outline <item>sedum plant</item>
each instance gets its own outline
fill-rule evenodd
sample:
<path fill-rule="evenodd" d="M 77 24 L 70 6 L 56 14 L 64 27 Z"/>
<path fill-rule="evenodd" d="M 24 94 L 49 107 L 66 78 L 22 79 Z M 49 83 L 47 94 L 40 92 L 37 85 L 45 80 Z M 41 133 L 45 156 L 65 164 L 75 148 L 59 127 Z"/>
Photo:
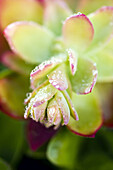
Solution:
<path fill-rule="evenodd" d="M 109 107 L 107 99 L 109 98 L 112 89 L 113 71 L 113 61 L 112 56 L 113 52 L 112 47 L 113 41 L 112 37 L 113 29 L 113 7 L 109 6 L 102 7 L 96 11 L 86 16 L 85 14 L 79 13 L 73 13 L 69 7 L 62 1 L 49 0 L 37 2 L 33 1 L 12 1 L 5 0 L 6 3 L 3 4 L 4 9 L 2 13 L 1 25 L 4 30 L 4 35 L 11 49 L 12 50 L 4 53 L 1 58 L 2 63 L 9 68 L 1 72 L 0 87 L 0 109 L 5 113 L 17 119 L 21 119 L 30 117 L 27 130 L 30 147 L 35 150 L 56 133 L 62 125 L 66 125 L 71 132 L 83 136 L 90 137 L 94 137 L 99 128 L 104 124 L 108 126 L 112 126 L 112 117 L 111 112 L 105 112 Z M 72 136 L 69 132 L 61 131 L 50 143 L 47 153 L 50 160 L 55 163 L 55 158 L 51 156 L 52 154 L 52 148 L 57 141 L 57 138 L 61 140 L 60 134 L 66 138 L 67 143 L 64 148 L 70 145 L 70 141 L 76 140 L 77 140 L 79 144 L 79 140 Z M 19 6 L 16 16 L 13 10 L 11 14 L 10 13 L 11 9 L 13 9 L 12 3 Z M 22 4 L 28 2 L 31 14 L 25 13 L 24 14 L 26 6 Z M 81 1 L 78 7 L 82 12 L 82 5 L 85 4 Z M 59 156 L 58 165 L 63 166 Z M 68 166 L 72 166 L 66 161 L 64 164 Z M 10 17 L 8 18 L 6 14 L 9 10 Z M 71 139 L 68 142 L 68 135 Z M 38 138 L 34 134 L 39 134 Z M 74 148 L 78 147 L 75 143 Z M 93 88 L 96 82 L 97 83 L 94 89 Z M 26 107 L 24 112 L 24 103 Z M 89 2 L 87 0 L 86 7 Z M 7 10 L 7 4 L 9 7 Z M 25 96 L 27 93 L 27 99 Z"/>
<path fill-rule="evenodd" d="M 33 92 L 29 94 L 29 95 L 25 102 L 29 106 L 26 109 L 24 117 L 27 118 L 29 114 L 32 119 L 38 121 L 38 120 L 46 126 L 49 127 L 53 125 L 57 128 L 60 124 L 64 124 L 68 126 L 73 132 L 86 136 L 94 135 L 99 128 L 102 124 L 102 115 L 95 94 L 89 95 L 85 100 L 91 101 L 94 103 L 89 104 L 88 108 L 93 107 L 96 111 L 88 111 L 89 115 L 87 115 L 88 119 L 84 119 L 85 115 L 84 108 L 80 113 L 81 105 L 79 110 L 75 110 L 76 106 L 72 105 L 79 100 L 79 96 L 76 96 L 76 94 L 87 94 L 91 92 L 96 80 L 101 81 L 105 81 L 112 76 L 112 57 L 109 61 L 107 57 L 107 59 L 110 64 L 108 75 L 104 74 L 105 67 L 103 59 L 101 59 L 103 50 L 107 45 L 111 39 L 113 28 L 112 22 L 113 16 L 113 7 L 103 7 L 95 12 L 91 14 L 87 17 L 86 15 L 80 13 L 72 15 L 58 25 L 57 23 L 61 21 L 61 17 L 65 18 L 70 12 L 67 8 L 63 11 L 59 12 L 59 16 L 56 18 L 55 12 L 52 17 L 50 12 L 51 4 L 53 8 L 56 3 L 56 9 L 60 11 L 58 2 L 53 1 L 53 5 L 49 0 L 47 6 L 45 10 L 45 15 L 44 26 L 39 25 L 33 22 L 29 22 L 21 21 L 14 23 L 5 28 L 4 34 L 12 50 L 24 60 L 30 64 L 35 64 L 44 61 L 33 70 L 30 75 L 31 85 Z M 57 25 L 55 25 L 53 17 L 58 20 L 56 22 Z M 102 20 L 103 15 L 105 20 Z M 80 96 L 82 101 L 83 96 Z M 51 58 L 50 61 L 46 59 Z M 98 73 L 98 80 L 97 77 L 97 71 Z M 31 44 L 35 44 L 32 47 Z M 80 101 L 78 103 L 79 106 Z"/>

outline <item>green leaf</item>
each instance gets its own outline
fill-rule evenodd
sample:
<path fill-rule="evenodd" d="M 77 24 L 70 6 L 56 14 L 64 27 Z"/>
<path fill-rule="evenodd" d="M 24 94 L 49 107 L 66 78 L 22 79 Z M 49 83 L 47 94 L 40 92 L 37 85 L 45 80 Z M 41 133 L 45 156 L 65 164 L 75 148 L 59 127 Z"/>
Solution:
<path fill-rule="evenodd" d="M 27 63 L 23 60 L 13 53 L 11 52 L 7 52 L 3 54 L 1 60 L 3 64 L 12 70 L 18 73 L 25 75 L 29 75 L 34 66 L 30 64 Z"/>
<path fill-rule="evenodd" d="M 96 65 L 98 72 L 98 77 L 97 81 L 100 82 L 112 82 L 113 80 L 113 54 L 111 54 L 108 52 L 104 50 L 102 50 L 102 51 L 95 54 L 93 56 L 93 53 L 91 57 L 90 55 L 90 59 L 92 59 L 96 64 Z"/>
<path fill-rule="evenodd" d="M 3 170 L 11 170 L 10 166 L 3 160 L 0 158 L 0 169 Z"/>
<path fill-rule="evenodd" d="M 91 52 L 94 52 L 99 50 L 103 48 L 108 42 L 111 38 L 113 31 L 113 7 L 108 6 L 107 8 L 106 6 L 101 8 L 100 9 L 93 13 L 88 16 L 94 27 L 94 38 L 91 45 L 88 50 L 91 50 Z"/>
<path fill-rule="evenodd" d="M 78 53 L 78 51 L 81 52 L 85 50 L 89 45 L 91 42 L 93 38 L 94 32 L 93 26 L 89 19 L 83 14 L 80 13 L 73 15 L 69 17 L 64 21 L 63 28 L 63 38 L 65 43 L 67 47 L 67 48 L 71 48 L 76 50 Z"/>
<path fill-rule="evenodd" d="M 75 135 L 74 135 L 68 131 L 67 130 L 63 130 L 63 127 L 62 129 L 58 134 L 53 137 L 49 143 L 47 151 L 47 158 L 53 163 L 58 166 L 65 167 L 66 169 L 68 168 L 72 169 L 74 166 L 75 165 L 80 143 L 80 137 Z"/>
<path fill-rule="evenodd" d="M 37 2 L 33 0 L 34 1 L 28 0 L 21 0 L 17 1 L 13 0 L 9 1 L 10 0 L 4 0 L 3 2 L 2 0 L 1 7 L 1 11 L 0 9 L 1 13 L 0 12 L 1 16 L 1 21 L 2 29 L 4 29 L 7 25 L 12 23 L 12 22 L 24 20 L 29 21 L 33 21 L 37 22 L 42 23 L 43 17 L 43 8 L 39 2 L 37 0 Z M 26 7 L 27 5 L 27 9 L 26 11 Z"/>
<path fill-rule="evenodd" d="M 0 135 L 1 133 L 0 142 L 0 157 L 4 159 L 11 164 L 14 165 L 19 161 L 22 155 L 23 143 L 23 133 L 22 122 L 17 120 L 15 120 L 7 116 L 2 113 L 0 113 L 0 128 L 1 130 Z M 1 167 L 0 169 L 2 170 Z"/>
<path fill-rule="evenodd" d="M 45 86 L 38 90 L 35 96 L 31 102 L 31 105 L 33 105 L 33 107 L 36 107 L 51 99 L 55 94 L 57 91 L 51 84 L 47 84 L 49 85 Z"/>
<path fill-rule="evenodd" d="M 72 87 L 72 89 L 75 93 L 80 94 L 87 94 L 91 92 L 94 85 L 95 85 L 97 77 L 97 70 L 95 64 L 96 63 L 92 63 L 90 60 L 83 58 L 78 58 L 78 61 L 77 70 L 74 76 L 73 77 L 70 73 L 70 79 Z"/>
<path fill-rule="evenodd" d="M 16 74 L 12 74 L 2 79 L 0 79 L 0 109 L 7 114 L 13 117 L 18 118 L 22 118 L 24 114 L 24 101 L 27 91 L 28 93 L 29 86 L 29 82 L 28 78 L 20 76 L 21 75 Z"/>
<path fill-rule="evenodd" d="M 97 94 L 91 93 L 87 95 L 77 95 L 74 93 L 73 92 L 72 101 L 73 103 L 75 108 L 76 108 L 79 118 L 78 122 L 77 120 L 76 122 L 71 116 L 68 124 L 69 125 L 67 125 L 72 132 L 76 134 L 79 134 L 85 136 L 95 135 L 95 134 L 100 127 L 101 127 L 102 123 L 102 116 L 99 104 L 98 99 L 96 95 Z"/>
<path fill-rule="evenodd" d="M 61 35 L 62 29 L 62 23 L 68 16 L 72 14 L 71 10 L 68 7 L 65 3 L 66 2 L 62 2 L 59 0 L 55 1 L 57 0 L 50 1 L 52 0 L 48 0 L 47 2 L 46 0 L 46 4 L 44 10 L 44 25 L 54 32 L 57 35 Z"/>
<path fill-rule="evenodd" d="M 81 146 L 77 159 L 78 157 L 78 162 L 79 168 L 77 169 L 83 170 L 81 169 L 96 170 L 94 169 L 101 170 L 105 170 L 107 169 L 112 170 L 113 168 L 113 164 L 112 159 L 113 155 L 112 144 L 113 140 L 112 135 L 113 131 L 105 130 L 107 129 L 103 128 L 97 134 L 95 138 L 95 139 L 88 138 L 84 138 L 84 141 L 82 142 L 80 148 Z"/>
<path fill-rule="evenodd" d="M 7 26 L 4 32 L 4 34 L 13 52 L 20 56 L 23 59 L 28 62 L 33 63 L 35 64 L 43 61 L 49 58 L 50 56 L 51 46 L 53 42 L 54 37 L 52 33 L 50 31 L 43 27 L 33 22 L 21 21 L 20 22 L 16 22 L 11 24 L 12 25 Z"/>

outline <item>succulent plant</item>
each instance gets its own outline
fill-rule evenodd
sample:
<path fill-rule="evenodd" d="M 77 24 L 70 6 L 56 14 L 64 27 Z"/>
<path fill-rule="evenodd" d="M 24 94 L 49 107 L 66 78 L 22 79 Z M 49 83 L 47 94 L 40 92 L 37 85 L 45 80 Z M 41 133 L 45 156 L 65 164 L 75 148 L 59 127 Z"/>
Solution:
<path fill-rule="evenodd" d="M 31 87 L 33 91 L 28 98 L 28 106 L 25 113 L 25 118 L 27 118 L 29 114 L 32 119 L 37 121 L 40 119 L 41 124 L 43 122 L 47 127 L 54 125 L 59 126 L 59 124 L 65 124 L 75 133 L 88 136 L 93 135 L 102 124 L 102 115 L 100 111 L 99 106 L 96 101 L 97 113 L 96 111 L 90 116 L 91 112 L 89 112 L 89 118 L 85 122 L 85 124 L 81 123 L 82 118 L 77 122 L 73 119 L 78 120 L 79 114 L 79 109 L 78 112 L 78 116 L 74 108 L 73 104 L 73 100 L 75 104 L 76 98 L 74 93 L 81 94 L 87 94 L 91 92 L 97 78 L 97 69 L 98 71 L 98 81 L 106 81 L 112 77 L 112 58 L 110 57 L 111 60 L 106 60 L 111 63 L 109 66 L 110 72 L 105 72 L 109 75 L 104 74 L 105 68 L 104 61 L 100 58 L 105 56 L 102 55 L 104 49 L 112 38 L 112 33 L 113 27 L 112 23 L 113 17 L 113 7 L 103 7 L 95 12 L 91 14 L 87 17 L 86 15 L 80 13 L 72 15 L 65 20 L 61 30 L 61 24 L 56 26 L 52 17 L 51 19 L 50 9 L 51 5 L 55 6 L 58 11 L 61 7 L 58 2 L 52 0 L 52 4 L 49 0 L 45 12 L 46 16 L 44 22 L 48 28 L 37 24 L 33 22 L 29 22 L 21 21 L 13 23 L 5 28 L 4 34 L 11 48 L 16 54 L 21 56 L 22 59 L 31 64 L 39 63 L 49 58 L 52 58 L 42 63 L 33 70 L 30 75 L 31 79 Z M 56 23 L 61 20 L 62 12 L 61 10 L 61 15 L 59 12 L 59 17 L 55 18 L 57 19 Z M 66 9 L 63 14 L 65 14 L 65 19 L 70 10 Z M 104 15 L 104 21 L 101 19 Z M 73 90 L 73 94 L 68 95 L 68 93 L 72 93 Z M 51 110 L 54 110 L 54 113 L 51 113 Z M 60 30 L 57 33 L 56 30 Z M 32 46 L 31 44 L 37 44 Z M 71 98 L 73 98 L 71 103 Z M 100 66 L 102 63 L 102 67 Z"/>
<path fill-rule="evenodd" d="M 108 102 L 111 98 L 113 75 L 113 36 L 113 6 L 105 6 L 90 14 L 86 15 L 92 8 L 85 10 L 89 6 L 90 2 L 89 0 L 85 3 L 81 0 L 77 9 L 82 11 L 73 14 L 72 9 L 69 8 L 64 1 L 57 0 L 35 1 L 26 0 L 22 1 L 14 1 L 5 0 L 3 3 L 3 8 L 1 14 L 1 31 L 5 28 L 4 35 L 10 47 L 11 51 L 6 47 L 0 51 L 2 53 L 1 60 L 2 63 L 0 77 L 0 108 L 3 112 L 16 119 L 31 118 L 28 122 L 28 139 L 31 147 L 34 151 L 55 134 L 61 125 L 66 125 L 70 131 L 81 136 L 93 137 L 103 124 L 104 125 L 111 127 L 113 126 L 113 118 L 111 108 L 111 104 Z M 15 11 L 12 10 L 14 6 L 12 3 L 19 6 L 16 14 L 15 16 Z M 34 134 L 39 132 L 40 139 L 35 139 Z M 24 4 L 28 3 L 29 11 L 25 10 L 26 6 Z M 93 8 L 95 9 L 101 6 L 99 4 Z M 24 104 L 26 105 L 25 112 L 24 111 Z M 45 136 L 45 138 L 42 137 L 42 132 Z M 97 4 L 95 0 L 93 4 Z M 108 2 L 112 5 L 112 1 Z M 7 17 L 9 13 L 11 17 Z M 8 68 L 3 67 L 4 64 Z M 25 96 L 27 93 L 27 99 Z M 86 5 L 84 10 L 84 5 Z"/>

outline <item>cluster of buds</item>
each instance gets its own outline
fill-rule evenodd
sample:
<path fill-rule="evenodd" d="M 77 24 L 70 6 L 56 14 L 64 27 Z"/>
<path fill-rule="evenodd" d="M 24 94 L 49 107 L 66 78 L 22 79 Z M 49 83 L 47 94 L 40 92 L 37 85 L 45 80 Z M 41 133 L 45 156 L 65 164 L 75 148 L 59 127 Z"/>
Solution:
<path fill-rule="evenodd" d="M 68 70 L 69 72 L 68 66 L 68 62 L 70 63 L 71 73 L 74 75 L 76 71 L 77 60 L 75 60 L 75 59 L 70 50 L 69 51 L 69 55 L 60 54 L 59 56 L 55 57 L 53 57 L 49 60 L 44 62 L 38 66 L 32 71 L 30 75 L 31 83 L 31 87 L 34 91 L 28 95 L 27 99 L 25 99 L 25 104 L 28 104 L 24 116 L 26 119 L 29 115 L 34 121 L 39 121 L 45 125 L 47 127 L 51 127 L 49 126 L 55 125 L 55 129 L 59 127 L 62 123 L 62 125 L 67 125 L 69 121 L 70 117 L 70 115 L 76 120 L 78 120 L 78 116 L 71 101 L 70 97 L 67 91 L 71 89 L 70 85 L 70 81 L 68 75 Z M 44 82 L 41 81 L 43 80 Z"/>

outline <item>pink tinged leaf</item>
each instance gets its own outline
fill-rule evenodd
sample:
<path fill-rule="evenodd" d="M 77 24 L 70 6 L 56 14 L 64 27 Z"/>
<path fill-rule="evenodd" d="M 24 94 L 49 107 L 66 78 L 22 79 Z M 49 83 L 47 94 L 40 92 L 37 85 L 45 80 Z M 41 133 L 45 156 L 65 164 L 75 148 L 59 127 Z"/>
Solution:
<path fill-rule="evenodd" d="M 47 102 L 43 103 L 42 105 L 38 105 L 40 106 L 34 108 L 34 120 L 38 122 L 40 118 L 42 120 L 43 120 L 45 115 L 45 111 L 47 106 Z"/>
<path fill-rule="evenodd" d="M 28 121 L 27 128 L 27 138 L 30 148 L 34 151 L 35 151 L 50 139 L 57 131 L 52 128 L 54 127 L 48 128 L 47 128 L 43 125 L 39 123 L 34 121 L 31 119 Z"/>
<path fill-rule="evenodd" d="M 79 55 L 75 54 L 76 53 L 72 50 L 71 49 L 67 50 L 69 57 L 70 69 L 73 76 L 77 70 L 77 56 Z"/>
<path fill-rule="evenodd" d="M 59 125 L 61 122 L 61 114 L 57 103 L 54 97 L 49 103 L 48 105 L 47 112 L 48 121 L 54 125 Z"/>
<path fill-rule="evenodd" d="M 9 51 L 5 53 L 1 56 L 1 61 L 4 65 L 8 67 L 12 70 L 13 70 L 18 73 L 26 75 L 29 75 L 31 70 L 32 70 L 33 67 L 34 66 L 27 63 L 26 64 L 23 60 L 13 53 Z"/>
<path fill-rule="evenodd" d="M 54 40 L 54 36 L 53 33 L 48 30 L 40 25 L 34 22 L 23 21 L 19 21 L 11 24 L 6 27 L 4 31 L 4 35 L 6 38 L 13 52 L 18 55 L 24 60 L 27 62 L 34 64 L 39 63 L 47 59 L 49 59 L 50 56 L 51 46 Z M 43 51 L 42 49 L 43 46 Z M 32 44 L 34 45 L 31 45 Z"/>
<path fill-rule="evenodd" d="M 68 91 L 64 91 L 62 92 L 68 104 L 70 109 L 70 113 L 73 118 L 78 121 L 79 119 L 77 112 L 75 109 L 70 97 L 67 92 Z"/>
<path fill-rule="evenodd" d="M 70 75 L 70 79 L 72 87 L 72 89 L 75 93 L 80 94 L 87 94 L 91 92 L 96 82 L 97 78 L 97 76 L 98 72 L 96 68 L 96 64 L 87 59 L 83 58 L 79 58 L 78 61 L 77 70 L 75 75 L 74 76 Z"/>
<path fill-rule="evenodd" d="M 55 94 L 57 90 L 50 84 L 40 89 L 37 93 L 33 99 L 33 107 L 36 107 L 51 99 Z"/>
<path fill-rule="evenodd" d="M 59 109 L 63 117 L 63 126 L 64 124 L 67 125 L 68 124 L 70 117 L 70 110 L 66 100 L 65 99 L 65 98 L 61 92 L 59 90 L 55 96 L 55 99 L 59 107 Z"/>
<path fill-rule="evenodd" d="M 63 28 L 63 37 L 65 44 L 66 42 L 67 48 L 71 48 L 77 51 L 81 52 L 85 50 L 89 45 L 92 41 L 93 40 L 94 32 L 93 26 L 89 19 L 84 14 L 78 13 L 79 14 L 74 14 L 76 15 L 71 16 L 64 21 Z"/>
<path fill-rule="evenodd" d="M 46 90 L 50 90 L 49 88 L 51 87 L 48 85 L 44 87 L 43 86 L 38 89 L 36 89 L 36 92 L 34 89 L 33 93 L 29 93 L 29 95 L 27 99 L 26 101 L 25 99 L 25 104 L 28 104 L 28 107 L 27 105 L 25 110 L 24 117 L 26 119 L 27 119 L 29 115 L 33 120 L 38 121 L 40 117 L 40 121 L 41 120 L 44 118 L 46 106 L 47 106 L 47 100 L 49 100 L 50 99 L 52 94 L 48 93 L 50 92 Z"/>
<path fill-rule="evenodd" d="M 34 89 L 32 93 L 27 93 L 26 96 L 27 97 L 24 101 L 24 104 L 27 105 L 34 96 L 35 98 L 35 96 L 39 90 L 49 84 L 49 83 L 50 82 L 46 81 L 41 84 L 41 85 Z"/>
<path fill-rule="evenodd" d="M 2 0 L 1 5 L 0 13 L 1 17 L 1 26 L 3 30 L 7 25 L 16 21 L 34 21 L 40 23 L 42 23 L 43 19 L 43 8 L 41 4 L 37 1 L 37 2 L 34 0 L 30 1 L 32 0 L 10 0 L 12 1 L 8 0 Z M 27 9 L 26 11 L 26 7 L 27 5 Z"/>
<path fill-rule="evenodd" d="M 99 9 L 95 12 L 91 14 L 88 16 L 94 26 L 95 34 L 94 33 L 94 38 L 92 42 L 91 46 L 89 46 L 88 50 L 92 50 L 90 51 L 93 52 L 100 50 L 106 46 L 109 41 L 110 41 L 113 36 L 113 7 L 111 6 L 107 6 L 103 7 Z"/>
<path fill-rule="evenodd" d="M 67 59 L 66 55 L 62 54 L 55 57 L 52 57 L 51 59 L 40 64 L 39 66 L 35 67 L 35 69 L 33 69 L 30 75 L 30 78 L 32 86 L 32 87 L 36 88 L 35 87 L 40 80 L 41 79 L 44 77 L 46 77 L 49 72 L 51 71 L 59 64 L 66 61 Z"/>
<path fill-rule="evenodd" d="M 90 137 L 94 137 L 94 136 L 98 130 L 99 130 L 103 123 L 102 111 L 101 110 L 97 95 L 96 94 L 96 93 L 91 92 L 93 93 L 91 93 L 87 95 L 75 95 L 77 94 L 73 93 L 72 101 L 74 105 L 74 106 L 77 110 L 78 115 L 80 120 L 76 121 L 71 117 L 70 118 L 68 125 L 67 125 L 70 130 L 74 133 L 83 136 Z"/>
<path fill-rule="evenodd" d="M 67 77 L 65 71 L 65 65 L 62 65 L 60 66 L 51 73 L 48 75 L 49 81 L 55 88 L 62 91 L 62 90 L 66 90 L 68 88 L 68 84 Z"/>

